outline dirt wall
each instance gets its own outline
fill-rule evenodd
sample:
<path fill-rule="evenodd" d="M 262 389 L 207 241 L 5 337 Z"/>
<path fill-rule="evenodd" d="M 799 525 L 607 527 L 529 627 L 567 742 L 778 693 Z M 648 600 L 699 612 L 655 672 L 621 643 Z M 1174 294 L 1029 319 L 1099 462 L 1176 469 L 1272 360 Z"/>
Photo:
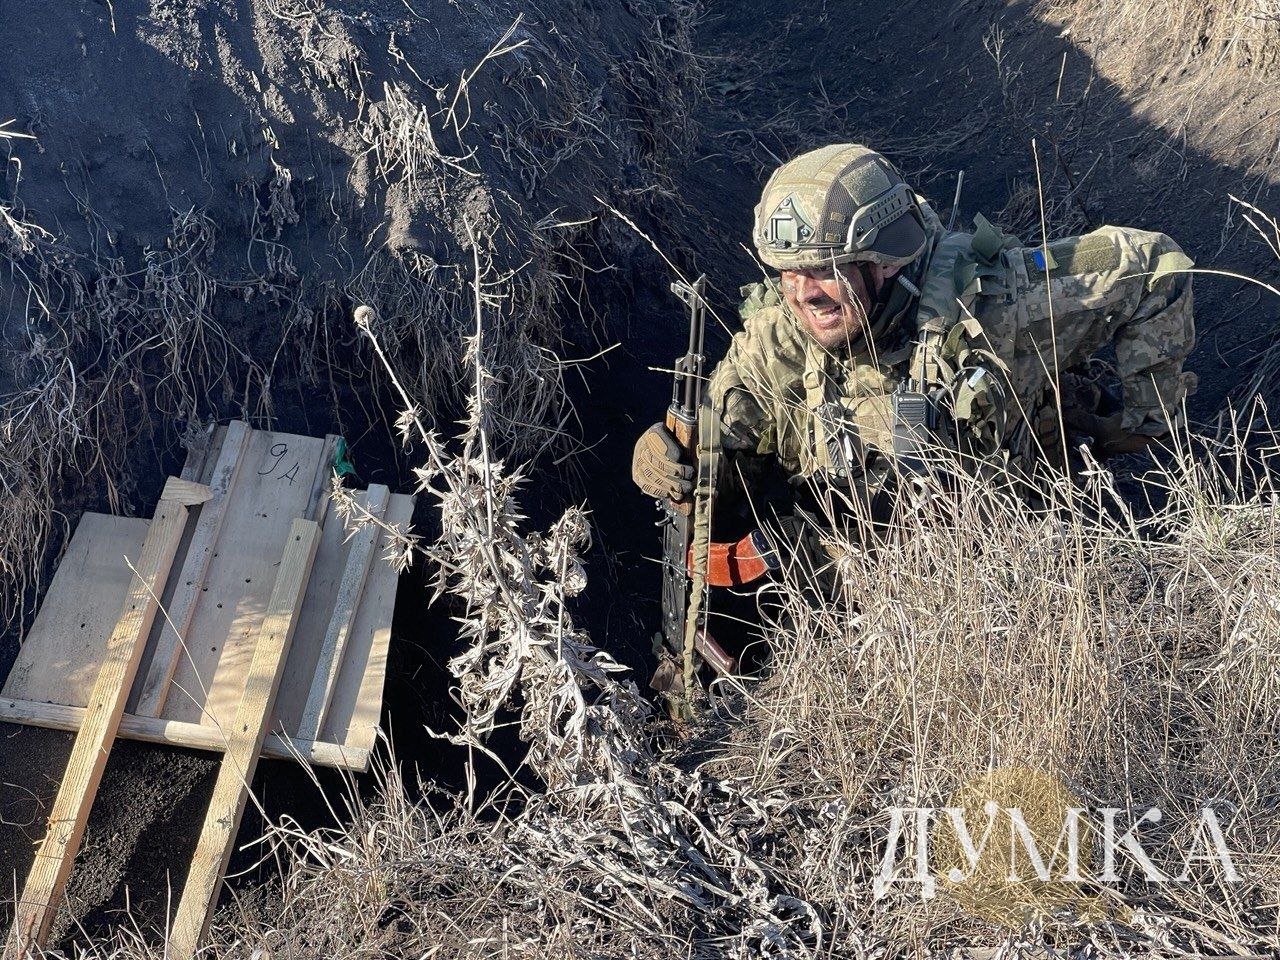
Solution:
<path fill-rule="evenodd" d="M 451 398 L 470 308 L 472 233 L 496 275 L 513 274 L 505 295 L 487 304 L 502 426 L 523 453 L 543 445 L 557 369 L 542 350 L 558 347 L 562 317 L 578 295 L 582 272 L 575 245 L 611 243 L 589 224 L 603 198 L 640 216 L 669 193 L 668 169 L 685 148 L 690 128 L 673 122 L 690 87 L 693 62 L 681 54 L 689 20 L 683 8 L 647 3 L 453 3 L 424 11 L 404 2 L 318 4 L 292 0 L 84 3 L 58 16 L 6 0 L 0 13 L 0 117 L 10 120 L 0 222 L 1 386 L 7 431 L 0 466 L 13 497 L 0 510 L 0 564 L 29 575 L 36 546 L 58 539 L 49 491 L 63 503 L 81 493 L 127 511 L 142 504 L 137 477 L 152 475 L 186 425 L 236 412 L 263 421 L 300 407 L 332 407 L 351 433 L 368 425 L 341 385 L 369 381 L 368 351 L 357 347 L 349 312 L 355 300 L 379 308 L 382 335 L 426 405 Z"/>

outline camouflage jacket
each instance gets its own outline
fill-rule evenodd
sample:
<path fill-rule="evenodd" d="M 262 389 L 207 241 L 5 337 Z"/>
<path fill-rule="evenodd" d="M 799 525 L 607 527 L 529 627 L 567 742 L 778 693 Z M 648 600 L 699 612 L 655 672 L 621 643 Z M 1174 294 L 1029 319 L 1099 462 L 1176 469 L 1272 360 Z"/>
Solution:
<path fill-rule="evenodd" d="M 1131 432 L 1157 435 L 1166 431 L 1195 379 L 1181 368 L 1194 343 L 1190 259 L 1164 234 L 1110 226 L 1041 247 L 1026 247 L 978 217 L 973 232 L 947 232 L 925 207 L 932 242 L 924 255 L 905 270 L 886 307 L 891 335 L 851 352 L 828 352 L 811 339 L 772 285 L 751 287 L 743 311 L 745 325 L 713 372 L 707 394 L 719 429 L 711 442 L 720 451 L 775 458 L 787 475 L 808 477 L 831 467 L 832 411 L 839 411 L 841 429 L 854 434 L 865 449 L 892 450 L 892 392 L 907 375 L 922 376 L 929 386 L 946 390 L 960 426 L 994 433 L 992 447 L 1004 459 L 1030 456 L 1052 403 L 1051 388 L 1059 374 L 1081 365 L 1106 344 L 1114 344 L 1116 369 L 1124 394 L 1122 427 Z"/>

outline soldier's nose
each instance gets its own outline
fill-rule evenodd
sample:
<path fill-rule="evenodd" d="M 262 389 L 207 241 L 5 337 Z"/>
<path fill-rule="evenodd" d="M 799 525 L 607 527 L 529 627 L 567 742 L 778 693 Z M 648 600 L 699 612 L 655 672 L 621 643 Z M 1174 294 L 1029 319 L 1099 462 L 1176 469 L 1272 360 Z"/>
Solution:
<path fill-rule="evenodd" d="M 799 274 L 796 279 L 795 292 L 797 299 L 806 303 L 824 296 L 820 286 L 813 278 L 804 274 Z"/>

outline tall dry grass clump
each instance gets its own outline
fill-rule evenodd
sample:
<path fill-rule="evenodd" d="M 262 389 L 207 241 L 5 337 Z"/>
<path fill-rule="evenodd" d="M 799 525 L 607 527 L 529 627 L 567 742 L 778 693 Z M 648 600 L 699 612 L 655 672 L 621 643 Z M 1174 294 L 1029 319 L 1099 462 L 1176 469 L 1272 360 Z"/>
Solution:
<path fill-rule="evenodd" d="M 1139 517 L 1106 469 L 1092 469 L 1080 483 L 1047 477 L 1039 507 L 988 484 L 965 481 L 917 486 L 882 543 L 869 548 L 844 537 L 831 541 L 837 595 L 820 601 L 802 564 L 764 593 L 775 615 L 768 635 L 775 659 L 767 680 L 745 691 L 745 718 L 704 772 L 735 783 L 776 810 L 767 863 L 826 917 L 835 955 L 854 955 L 869 942 L 922 951 L 1002 939 L 1009 922 L 1020 935 L 1120 956 L 1131 951 L 1173 956 L 1185 951 L 1219 954 L 1276 949 L 1280 848 L 1280 522 L 1274 437 L 1233 434 L 1219 441 L 1184 438 L 1180 448 L 1139 481 L 1148 509 Z M 1164 876 L 1179 876 L 1193 847 L 1197 863 L 1181 881 L 1154 882 L 1125 854 L 1113 882 L 1084 882 L 1065 900 L 1034 883 L 979 891 L 941 882 L 932 899 L 913 880 L 915 847 L 904 845 L 888 886 L 882 886 L 894 808 L 944 808 L 992 798 L 1003 806 L 1050 804 L 1056 788 L 1093 813 L 1083 845 L 1098 874 L 1105 848 L 1097 811 L 1115 807 L 1124 829 L 1151 807 L 1161 809 L 1163 820 L 1142 826 L 1140 843 Z M 1204 806 L 1213 807 L 1240 880 L 1231 881 L 1220 858 L 1208 857 L 1196 825 Z M 946 823 L 931 828 L 935 849 L 945 842 Z M 1048 837 L 1051 849 L 1063 821 L 1060 811 Z"/>

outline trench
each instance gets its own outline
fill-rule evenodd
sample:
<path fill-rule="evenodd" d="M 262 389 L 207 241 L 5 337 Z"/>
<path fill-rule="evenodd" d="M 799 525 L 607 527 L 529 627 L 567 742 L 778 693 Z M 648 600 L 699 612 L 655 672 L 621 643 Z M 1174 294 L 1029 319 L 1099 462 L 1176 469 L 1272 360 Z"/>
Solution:
<path fill-rule="evenodd" d="M 976 212 L 1015 219 L 1017 229 L 1039 229 L 1024 200 L 1041 159 L 1045 193 L 1059 202 L 1061 232 L 1111 221 L 1166 231 L 1198 258 L 1250 275 L 1275 276 L 1276 264 L 1237 230 L 1224 242 L 1220 200 L 1232 189 L 1268 197 L 1272 181 L 1196 148 L 1193 137 L 1176 159 L 1161 147 L 1165 139 L 1119 89 L 1098 78 L 1087 54 L 1021 4 L 982 0 L 949 5 L 942 15 L 931 4 L 832 0 L 805 14 L 780 0 L 755 0 L 750 12 L 710 10 L 694 39 L 709 62 L 706 90 L 690 120 L 701 132 L 674 179 L 682 218 L 641 223 L 684 271 L 710 273 L 716 322 L 709 335 L 709 356 L 721 356 L 734 326 L 736 289 L 760 275 L 741 245 L 749 237 L 751 209 L 767 171 L 778 159 L 835 139 L 855 139 L 886 149 L 920 191 L 949 213 L 956 173 L 966 171 L 961 222 Z M 589 282 L 596 320 L 564 316 L 566 356 L 586 356 L 619 345 L 566 380 L 579 442 L 573 458 L 538 462 L 523 500 L 533 527 L 545 526 L 568 503 L 587 503 L 595 526 L 588 589 L 574 613 L 596 642 L 645 679 L 654 664 L 649 646 L 658 611 L 657 537 L 647 503 L 628 486 L 627 471 L 633 437 L 662 414 L 668 386 L 663 369 L 682 351 L 680 306 L 667 291 L 668 269 L 641 243 L 627 260 Z M 207 754 L 121 742 L 114 749 L 58 931 L 64 939 L 102 935 L 121 922 L 127 908 L 142 926 L 159 926 L 194 841 L 216 766 Z M 448 602 L 430 605 L 430 572 L 419 564 L 400 580 L 382 722 L 406 783 L 413 789 L 420 776 L 452 791 L 464 788 L 465 752 L 425 733 L 457 723 L 446 666 L 457 636 Z M 71 742 L 66 735 L 0 724 L 0 863 L 24 873 Z M 380 409 L 386 398 L 367 385 L 344 383 L 336 403 L 312 404 L 303 385 L 283 382 L 273 428 L 314 435 L 343 431 L 352 442 L 361 480 L 406 490 L 412 464 L 397 449 L 385 420 L 348 413 Z M 1239 284 L 1207 281 L 1197 294 L 1202 343 L 1192 364 L 1202 382 L 1190 408 L 1193 421 L 1208 421 L 1250 373 L 1248 346 L 1275 327 L 1274 314 L 1254 309 Z M 347 790 L 373 797 L 377 781 L 267 760 L 260 765 L 238 842 L 247 844 L 284 816 L 308 830 L 333 825 Z M 236 852 L 223 905 L 267 911 L 276 864 L 253 845 Z M 161 477 L 177 468 L 179 451 L 170 436 L 151 455 L 139 500 L 155 499 Z M 1005 63 L 1024 66 L 1012 79 L 989 52 L 991 30 L 1003 29 Z M 432 530 L 432 504 L 422 498 L 414 519 L 421 532 Z M 493 746 L 501 755 L 519 758 L 513 735 Z M 1085 169 L 1096 171 L 1080 190 Z"/>

